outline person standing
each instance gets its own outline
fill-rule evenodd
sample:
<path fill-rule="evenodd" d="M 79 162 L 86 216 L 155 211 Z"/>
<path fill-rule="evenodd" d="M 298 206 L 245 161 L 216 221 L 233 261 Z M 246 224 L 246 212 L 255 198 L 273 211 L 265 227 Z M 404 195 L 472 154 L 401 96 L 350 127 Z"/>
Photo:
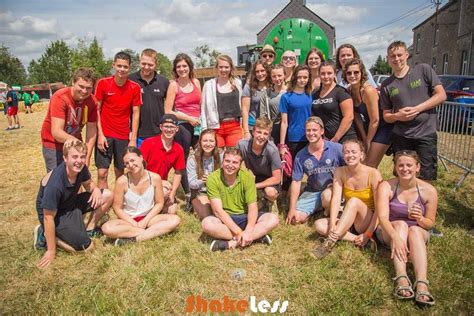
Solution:
<path fill-rule="evenodd" d="M 25 109 L 25 114 L 32 113 L 32 107 L 31 109 L 32 103 L 32 99 L 30 93 L 29 93 L 25 91 L 22 95 L 22 100 L 24 101 Z"/>
<path fill-rule="evenodd" d="M 7 111 L 8 127 L 5 129 L 8 131 L 15 129 L 19 129 L 21 127 L 18 115 L 18 95 L 15 90 L 14 92 L 10 86 L 8 86 L 7 89 L 8 91 L 6 96 L 7 102 Z M 15 125 L 12 124 L 15 123 Z"/>
<path fill-rule="evenodd" d="M 63 162 L 63 144 L 68 141 L 75 140 L 82 140 L 82 128 L 86 124 L 86 142 L 87 148 L 86 165 L 90 166 L 90 160 L 97 136 L 97 103 L 92 93 L 96 78 L 93 70 L 89 68 L 80 68 L 74 72 L 72 80 L 72 86 L 60 89 L 54 93 L 49 103 L 48 110 L 41 129 L 42 151 L 47 171 L 47 173 Z"/>
<path fill-rule="evenodd" d="M 101 188 L 107 188 L 108 169 L 113 159 L 116 179 L 124 174 L 124 165 L 122 157 L 122 153 L 127 146 L 137 146 L 137 137 L 140 118 L 140 107 L 142 103 L 141 90 L 138 84 L 128 79 L 131 62 L 131 56 L 125 52 L 119 52 L 114 57 L 113 67 L 116 73 L 113 76 L 100 79 L 97 84 L 95 95 L 98 102 L 98 137 L 95 155 L 98 172 L 98 186 Z"/>
<path fill-rule="evenodd" d="M 158 52 L 148 47 L 141 52 L 139 61 L 140 65 L 140 70 L 134 73 L 130 74 L 129 79 L 139 85 L 141 89 L 142 105 L 140 108 L 140 116 L 137 137 L 137 148 L 141 145 L 144 140 L 150 137 L 158 135 L 160 132 L 159 126 L 161 119 L 165 112 L 164 109 L 164 104 L 169 84 L 168 79 L 156 72 Z"/>
<path fill-rule="evenodd" d="M 32 103 L 32 105 L 36 103 L 39 103 L 40 99 L 38 94 L 34 91 L 31 91 Z"/>
<path fill-rule="evenodd" d="M 405 150 L 415 150 L 420 158 L 420 178 L 424 180 L 436 180 L 437 176 L 437 120 L 436 107 L 446 100 L 446 93 L 438 77 L 432 68 L 426 64 L 420 64 L 410 67 L 407 62 L 409 55 L 405 42 L 395 41 L 387 47 L 387 56 L 389 64 L 394 73 L 381 84 L 381 103 L 385 122 L 394 123 L 393 132 L 393 142 L 394 152 Z"/>

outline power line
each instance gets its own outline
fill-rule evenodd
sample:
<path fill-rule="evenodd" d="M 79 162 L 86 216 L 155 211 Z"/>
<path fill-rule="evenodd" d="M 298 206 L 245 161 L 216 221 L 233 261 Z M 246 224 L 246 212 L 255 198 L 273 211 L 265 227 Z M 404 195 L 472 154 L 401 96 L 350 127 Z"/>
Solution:
<path fill-rule="evenodd" d="M 426 0 L 425 2 L 410 10 L 406 12 L 398 17 L 393 19 L 390 21 L 383 24 L 379 26 L 368 30 L 339 39 L 339 40 L 343 40 L 357 36 L 366 34 L 382 28 L 386 26 L 390 25 L 408 17 L 421 11 L 431 6 L 431 3 L 426 4 Z"/>

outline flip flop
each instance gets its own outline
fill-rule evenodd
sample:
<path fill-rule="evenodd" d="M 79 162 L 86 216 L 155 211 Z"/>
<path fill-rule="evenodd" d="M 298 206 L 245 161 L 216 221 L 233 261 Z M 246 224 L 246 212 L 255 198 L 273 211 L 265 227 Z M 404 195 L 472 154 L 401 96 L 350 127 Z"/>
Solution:
<path fill-rule="evenodd" d="M 395 285 L 394 294 L 397 298 L 397 299 L 404 300 L 408 300 L 412 299 L 415 295 L 412 285 L 410 280 L 406 274 L 404 276 L 403 274 L 397 276 L 392 279 L 393 280 Z M 408 286 L 397 285 L 398 280 L 402 278 L 406 278 L 408 282 Z M 410 293 L 410 295 L 409 296 L 405 296 L 401 295 L 401 291 L 406 291 Z"/>
<path fill-rule="evenodd" d="M 418 291 L 417 288 L 418 283 L 422 283 L 429 287 L 429 281 L 425 280 L 416 280 L 413 286 L 413 290 L 415 291 L 415 302 L 421 306 L 432 306 L 435 304 L 435 300 L 432 294 L 428 291 Z M 422 295 L 423 296 L 429 297 L 427 301 L 421 300 Z"/>

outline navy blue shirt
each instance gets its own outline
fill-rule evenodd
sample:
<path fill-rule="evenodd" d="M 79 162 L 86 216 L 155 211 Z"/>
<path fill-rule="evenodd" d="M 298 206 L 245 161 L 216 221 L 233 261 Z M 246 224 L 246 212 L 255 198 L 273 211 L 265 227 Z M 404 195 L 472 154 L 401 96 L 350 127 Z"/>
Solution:
<path fill-rule="evenodd" d="M 313 155 L 309 153 L 307 146 L 297 153 L 294 161 L 293 168 L 292 179 L 296 181 L 301 181 L 305 173 L 308 177 L 307 184 L 304 190 L 311 192 L 319 192 L 324 190 L 328 185 L 332 183 L 335 168 L 345 165 L 342 152 L 343 145 L 326 140 L 324 142 L 324 148 L 320 161 Z"/>
<path fill-rule="evenodd" d="M 43 219 L 43 209 L 54 211 L 59 215 L 72 211 L 75 207 L 76 203 L 76 197 L 83 182 L 87 181 L 91 179 L 91 175 L 86 165 L 79 173 L 75 183 L 70 183 L 67 177 L 65 162 L 63 162 L 53 170 L 45 187 L 40 182 L 40 186 L 36 201 L 36 206 L 39 218 L 42 223 Z"/>
<path fill-rule="evenodd" d="M 306 120 L 311 116 L 312 97 L 304 93 L 287 92 L 281 96 L 279 108 L 281 113 L 286 113 L 288 116 L 288 121 L 287 138 L 289 142 L 306 142 L 305 125 Z"/>
<path fill-rule="evenodd" d="M 145 80 L 141 78 L 140 71 L 137 71 L 129 76 L 129 79 L 139 84 L 141 88 L 142 98 L 142 105 L 140 108 L 140 120 L 138 132 L 138 137 L 143 138 L 148 138 L 160 134 L 159 124 L 164 113 L 164 103 L 169 85 L 169 80 L 163 76 L 156 73 L 149 83 Z"/>

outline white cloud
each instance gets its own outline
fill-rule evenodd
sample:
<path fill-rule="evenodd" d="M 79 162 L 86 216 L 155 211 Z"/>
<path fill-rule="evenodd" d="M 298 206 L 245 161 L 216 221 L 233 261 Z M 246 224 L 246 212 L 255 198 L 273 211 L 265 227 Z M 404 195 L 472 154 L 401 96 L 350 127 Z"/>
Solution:
<path fill-rule="evenodd" d="M 137 32 L 134 36 L 136 40 L 140 41 L 157 40 L 166 40 L 171 39 L 171 36 L 178 33 L 179 30 L 174 26 L 163 21 L 159 20 L 151 20 L 140 27 Z"/>
<path fill-rule="evenodd" d="M 57 30 L 57 21 L 54 19 L 49 20 L 45 20 L 31 16 L 23 16 L 18 19 L 13 21 L 8 24 L 8 28 L 12 33 L 19 34 L 25 34 L 25 36 L 37 35 L 51 35 L 56 34 Z"/>
<path fill-rule="evenodd" d="M 166 3 L 166 5 L 162 5 L 158 6 L 158 16 L 162 17 L 168 21 L 189 23 L 194 21 L 194 22 L 206 20 L 213 20 L 218 12 L 215 7 L 203 2 L 197 4 L 193 4 L 191 0 L 174 0 L 170 3 Z"/>
<path fill-rule="evenodd" d="M 332 25 L 342 25 L 359 21 L 362 16 L 368 12 L 368 10 L 362 7 L 357 7 L 341 5 L 325 4 L 308 4 L 307 7 L 326 21 Z"/>

